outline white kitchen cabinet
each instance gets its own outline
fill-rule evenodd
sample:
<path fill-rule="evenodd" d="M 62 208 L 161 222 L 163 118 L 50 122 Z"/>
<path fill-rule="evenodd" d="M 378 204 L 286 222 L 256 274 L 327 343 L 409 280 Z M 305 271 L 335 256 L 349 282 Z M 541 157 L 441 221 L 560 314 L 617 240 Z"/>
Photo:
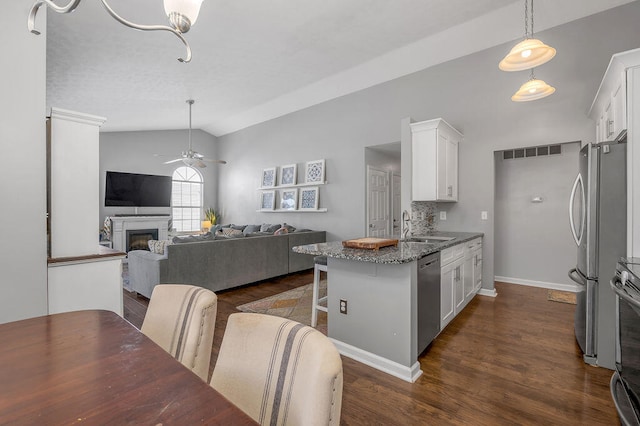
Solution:
<path fill-rule="evenodd" d="M 464 301 L 463 292 L 463 279 L 462 275 L 464 258 L 461 258 L 441 268 L 441 322 L 440 327 L 441 331 L 457 314 L 457 307 Z"/>
<path fill-rule="evenodd" d="M 481 285 L 482 279 L 482 241 L 481 237 L 465 243 L 465 256 L 464 279 L 464 293 L 465 305 L 474 297 Z"/>
<path fill-rule="evenodd" d="M 440 118 L 411 124 L 412 140 L 412 201 L 458 201 L 458 147 L 463 135 L 442 119 Z"/>
<path fill-rule="evenodd" d="M 464 244 L 458 244 L 441 251 L 441 318 L 440 329 L 442 330 L 457 314 L 464 306 Z"/>
<path fill-rule="evenodd" d="M 482 279 L 482 238 L 476 238 L 470 241 L 452 246 L 441 251 L 441 330 L 459 313 L 460 313 L 481 287 Z"/>
<path fill-rule="evenodd" d="M 479 291 L 482 286 L 482 274 L 483 270 L 482 263 L 482 245 L 480 242 L 480 247 L 476 248 L 472 255 L 473 263 L 473 267 L 474 295 Z"/>
<path fill-rule="evenodd" d="M 600 142 L 613 140 L 617 138 L 623 130 L 627 129 L 627 81 L 626 70 L 621 62 L 612 60 L 602 81 L 600 87 L 589 112 L 589 117 L 596 121 L 596 142 Z"/>

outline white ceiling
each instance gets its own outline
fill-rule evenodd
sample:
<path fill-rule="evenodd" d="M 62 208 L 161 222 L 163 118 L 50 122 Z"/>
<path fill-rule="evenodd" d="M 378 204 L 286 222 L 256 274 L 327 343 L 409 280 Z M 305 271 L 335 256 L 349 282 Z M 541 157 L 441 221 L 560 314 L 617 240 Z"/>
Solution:
<path fill-rule="evenodd" d="M 98 0 L 84 0 L 72 14 L 62 15 L 47 11 L 47 105 L 107 117 L 103 131 L 183 129 L 188 126 L 188 107 L 184 100 L 194 98 L 193 126 L 218 136 L 459 57 L 522 37 L 524 30 L 524 2 L 509 0 L 231 0 L 204 0 L 198 21 L 185 36 L 193 49 L 192 63 L 184 64 L 176 60 L 186 53 L 182 43 L 169 32 L 137 32 L 118 23 L 107 14 Z M 538 0 L 535 4 L 536 32 L 626 3 L 632 0 Z M 161 0 L 109 0 L 111 7 L 126 19 L 141 24 L 167 24 Z M 37 20 L 38 28 L 45 25 L 42 11 Z"/>

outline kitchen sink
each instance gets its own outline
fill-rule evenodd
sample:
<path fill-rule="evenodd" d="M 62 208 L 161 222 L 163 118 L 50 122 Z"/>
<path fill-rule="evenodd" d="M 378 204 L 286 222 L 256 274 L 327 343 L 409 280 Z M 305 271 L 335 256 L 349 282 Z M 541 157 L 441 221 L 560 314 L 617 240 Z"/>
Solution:
<path fill-rule="evenodd" d="M 412 237 L 406 238 L 401 241 L 406 242 L 415 242 L 435 244 L 450 241 L 455 239 L 455 237 L 433 236 L 426 236 L 424 237 Z"/>

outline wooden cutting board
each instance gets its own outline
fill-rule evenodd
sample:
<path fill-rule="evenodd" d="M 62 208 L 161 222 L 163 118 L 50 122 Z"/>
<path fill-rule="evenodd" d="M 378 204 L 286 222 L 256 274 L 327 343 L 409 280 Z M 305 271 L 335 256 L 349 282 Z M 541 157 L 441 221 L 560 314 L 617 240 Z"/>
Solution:
<path fill-rule="evenodd" d="M 381 238 L 368 237 L 343 241 L 343 247 L 363 249 L 370 249 L 377 250 L 382 247 L 393 246 L 397 246 L 398 242 L 398 239 L 389 239 Z"/>

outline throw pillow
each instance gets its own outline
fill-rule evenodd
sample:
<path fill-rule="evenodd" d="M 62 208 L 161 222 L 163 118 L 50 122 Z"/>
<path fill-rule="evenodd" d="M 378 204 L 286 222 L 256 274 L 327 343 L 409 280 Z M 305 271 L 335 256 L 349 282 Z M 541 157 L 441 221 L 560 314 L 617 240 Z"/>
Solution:
<path fill-rule="evenodd" d="M 245 236 L 250 234 L 252 233 L 259 232 L 261 228 L 261 226 L 259 225 L 248 225 L 244 228 L 243 232 Z"/>
<path fill-rule="evenodd" d="M 166 246 L 170 245 L 172 242 L 168 240 L 149 240 L 148 243 L 149 249 L 152 253 L 159 254 L 164 254 L 165 252 Z"/>
<path fill-rule="evenodd" d="M 225 237 L 229 238 L 233 238 L 244 237 L 244 235 L 242 231 L 236 229 L 228 228 L 224 228 L 218 233 Z"/>
<path fill-rule="evenodd" d="M 267 233 L 273 233 L 278 230 L 282 226 L 279 224 L 272 224 L 274 225 L 270 225 L 266 230 Z"/>
<path fill-rule="evenodd" d="M 259 231 L 262 232 L 268 232 L 269 227 L 273 226 L 270 224 L 263 223 L 261 226 Z"/>
<path fill-rule="evenodd" d="M 286 228 L 288 232 L 295 232 L 296 228 L 292 226 L 285 223 L 283 223 L 282 226 L 284 228 Z"/>
<path fill-rule="evenodd" d="M 239 225 L 231 224 L 230 227 L 231 229 L 243 231 L 247 225 Z"/>
<path fill-rule="evenodd" d="M 286 234 L 288 233 L 288 229 L 286 227 L 282 227 L 278 229 L 274 232 L 274 235 L 279 235 Z"/>

